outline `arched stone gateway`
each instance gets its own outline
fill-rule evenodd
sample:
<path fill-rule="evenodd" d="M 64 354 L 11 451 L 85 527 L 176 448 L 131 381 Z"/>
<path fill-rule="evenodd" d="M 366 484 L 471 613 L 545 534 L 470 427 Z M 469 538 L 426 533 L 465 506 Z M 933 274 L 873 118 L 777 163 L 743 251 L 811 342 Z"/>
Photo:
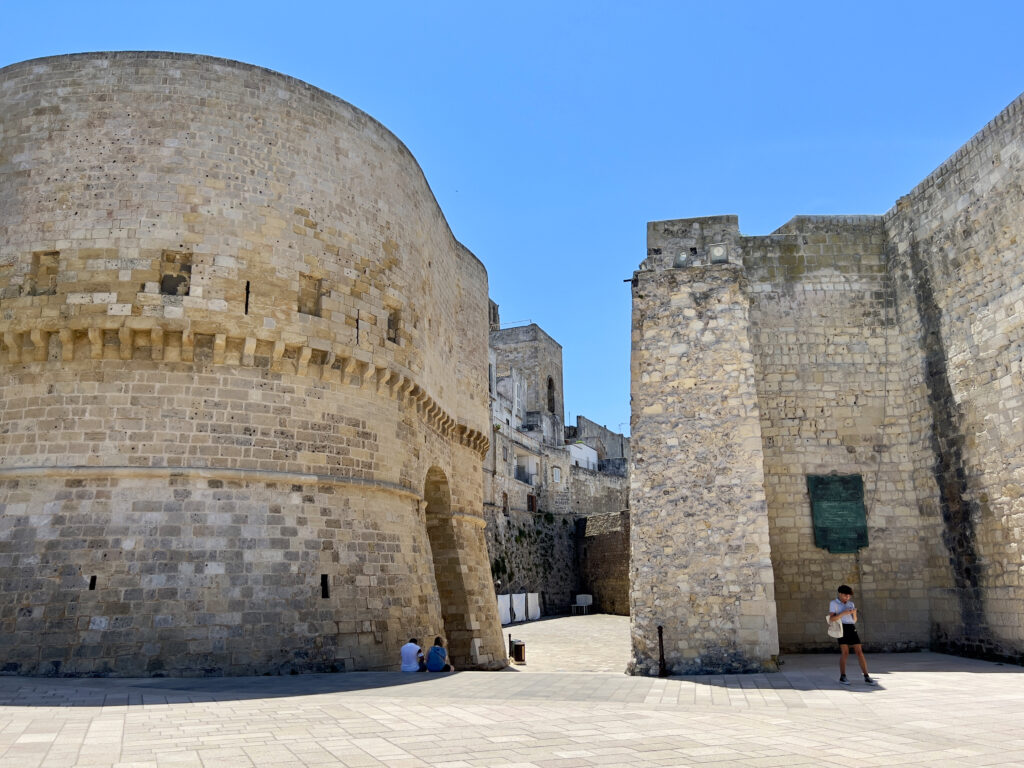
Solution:
<path fill-rule="evenodd" d="M 305 83 L 255 67 L 207 57 L 160 53 L 97 53 L 37 60 L 0 69 L 0 670 L 23 674 L 236 674 L 307 670 L 394 669 L 404 641 L 447 627 L 458 661 L 485 667 L 503 664 L 505 656 L 481 530 L 481 462 L 487 448 L 487 271 L 452 235 L 415 161 L 401 142 L 365 113 Z M 424 524 L 423 507 L 445 532 L 436 547 Z"/>
<path fill-rule="evenodd" d="M 457 535 L 451 508 L 451 497 L 446 476 L 438 467 L 432 467 L 427 473 L 424 496 L 426 501 L 426 526 L 432 554 L 434 576 L 440 603 L 445 633 L 448 638 L 450 655 L 456 667 L 460 668 L 471 662 L 474 649 L 471 612 L 467 599 L 467 587 L 462 566 L 463 557 Z"/>

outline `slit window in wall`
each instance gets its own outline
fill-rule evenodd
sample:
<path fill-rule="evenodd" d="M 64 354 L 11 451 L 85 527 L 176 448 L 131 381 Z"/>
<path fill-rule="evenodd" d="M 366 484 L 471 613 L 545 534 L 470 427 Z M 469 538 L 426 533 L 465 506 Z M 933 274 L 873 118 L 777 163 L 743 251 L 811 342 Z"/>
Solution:
<path fill-rule="evenodd" d="M 244 314 L 249 315 L 250 293 L 250 281 L 246 281 L 245 286 L 244 309 Z"/>
<path fill-rule="evenodd" d="M 548 377 L 547 382 L 547 408 L 550 414 L 555 412 L 555 386 L 552 377 Z"/>
<path fill-rule="evenodd" d="M 320 578 L 321 598 L 326 599 L 330 597 L 329 582 L 329 578 L 328 574 L 321 574 Z"/>
<path fill-rule="evenodd" d="M 184 296 L 189 295 L 192 269 L 192 253 L 186 252 L 165 250 L 162 254 L 161 261 L 161 267 L 160 294 L 170 296 Z"/>
<path fill-rule="evenodd" d="M 322 309 L 321 302 L 321 297 L 323 286 L 323 280 L 308 274 L 299 274 L 298 313 L 320 317 Z"/>
<path fill-rule="evenodd" d="M 509 517 L 509 513 L 508 496 L 507 492 L 502 492 L 502 510 L 505 517 L 507 518 Z"/>
<path fill-rule="evenodd" d="M 54 295 L 56 291 L 57 278 L 59 266 L 59 251 L 45 251 L 33 253 L 32 262 L 32 271 L 29 288 L 29 292 L 33 295 Z"/>
<path fill-rule="evenodd" d="M 89 581 L 88 590 L 93 591 L 96 589 L 97 577 L 96 575 L 91 575 Z"/>
<path fill-rule="evenodd" d="M 387 341 L 397 344 L 399 339 L 400 315 L 399 310 L 389 310 L 387 316 L 386 337 Z"/>

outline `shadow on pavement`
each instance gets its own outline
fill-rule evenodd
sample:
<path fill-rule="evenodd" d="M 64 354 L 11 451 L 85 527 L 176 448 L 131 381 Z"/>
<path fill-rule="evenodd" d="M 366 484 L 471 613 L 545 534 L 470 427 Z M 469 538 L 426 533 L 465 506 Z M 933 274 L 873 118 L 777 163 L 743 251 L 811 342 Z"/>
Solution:
<path fill-rule="evenodd" d="M 431 685 L 458 676 L 459 672 L 447 673 L 352 672 L 348 673 L 277 676 L 195 678 L 174 677 L 158 678 L 53 678 L 8 676 L 0 677 L 0 706 L 31 707 L 78 707 L 127 706 L 211 701 L 246 700 L 318 695 L 379 689 L 399 689 L 406 686 Z"/>

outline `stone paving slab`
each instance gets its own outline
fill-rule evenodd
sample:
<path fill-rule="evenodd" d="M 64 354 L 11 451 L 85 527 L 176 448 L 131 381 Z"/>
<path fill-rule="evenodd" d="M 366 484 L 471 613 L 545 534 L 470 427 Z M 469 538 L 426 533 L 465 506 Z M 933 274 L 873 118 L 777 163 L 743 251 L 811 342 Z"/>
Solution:
<path fill-rule="evenodd" d="M 764 766 L 1024 766 L 1024 668 L 929 653 L 868 656 L 880 686 L 838 686 L 835 655 L 789 656 L 778 675 L 639 678 L 608 672 L 460 672 L 444 675 L 377 673 L 217 679 L 55 679 L 0 677 L 0 768 L 73 767 L 115 768 L 306 767 L 393 768 L 573 768 L 577 766 Z"/>

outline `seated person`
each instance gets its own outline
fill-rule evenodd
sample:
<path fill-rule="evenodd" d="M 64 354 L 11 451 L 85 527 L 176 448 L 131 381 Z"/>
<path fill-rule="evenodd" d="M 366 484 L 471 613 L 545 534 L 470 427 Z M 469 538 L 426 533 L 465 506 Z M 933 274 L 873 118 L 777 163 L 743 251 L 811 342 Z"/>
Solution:
<path fill-rule="evenodd" d="M 454 671 L 453 667 L 447 660 L 447 652 L 443 645 L 442 637 L 435 637 L 434 645 L 429 649 L 426 659 L 426 667 L 429 672 L 445 672 Z"/>
<path fill-rule="evenodd" d="M 401 672 L 417 672 L 425 670 L 424 656 L 416 638 L 411 638 L 408 643 L 402 646 L 400 650 L 401 658 Z"/>

